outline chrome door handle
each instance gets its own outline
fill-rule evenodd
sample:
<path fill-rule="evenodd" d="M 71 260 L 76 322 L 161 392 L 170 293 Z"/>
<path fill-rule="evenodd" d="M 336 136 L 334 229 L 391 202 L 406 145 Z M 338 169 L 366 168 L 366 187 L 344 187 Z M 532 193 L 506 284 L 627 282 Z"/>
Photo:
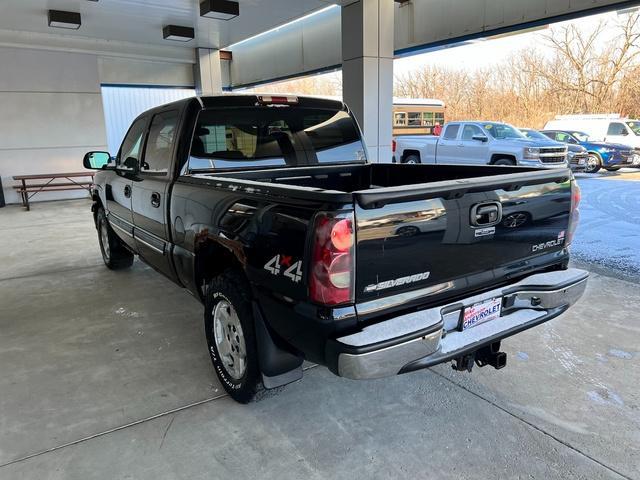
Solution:
<path fill-rule="evenodd" d="M 161 198 L 159 193 L 157 192 L 153 192 L 151 195 L 151 204 L 154 208 L 158 208 L 160 206 L 160 202 Z"/>

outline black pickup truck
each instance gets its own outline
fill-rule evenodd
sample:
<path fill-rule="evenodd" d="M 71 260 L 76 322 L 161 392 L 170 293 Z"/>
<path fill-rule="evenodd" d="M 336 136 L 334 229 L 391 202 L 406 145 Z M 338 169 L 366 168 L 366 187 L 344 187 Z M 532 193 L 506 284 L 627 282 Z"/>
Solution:
<path fill-rule="evenodd" d="M 224 387 L 234 399 L 246 403 L 265 390 L 302 378 L 303 359 L 326 366 L 337 375 L 355 380 L 406 373 L 451 360 L 457 370 L 471 370 L 473 365 L 503 367 L 507 357 L 500 349 L 500 340 L 547 321 L 566 311 L 584 292 L 588 273 L 568 267 L 568 248 L 577 222 L 580 193 L 569 169 L 539 170 L 524 167 L 370 164 L 354 116 L 343 103 L 324 99 L 286 96 L 226 95 L 186 99 L 145 112 L 133 122 L 115 158 L 104 152 L 88 152 L 84 159 L 84 167 L 96 169 L 92 209 L 105 265 L 113 269 L 131 266 L 135 254 L 204 303 L 204 325 L 211 361 Z"/>

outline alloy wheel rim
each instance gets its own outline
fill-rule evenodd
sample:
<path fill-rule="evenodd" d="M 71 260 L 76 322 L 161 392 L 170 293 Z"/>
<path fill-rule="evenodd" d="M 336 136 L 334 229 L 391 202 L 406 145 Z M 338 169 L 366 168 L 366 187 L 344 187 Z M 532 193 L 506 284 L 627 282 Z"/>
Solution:
<path fill-rule="evenodd" d="M 593 171 L 597 165 L 597 160 L 594 155 L 589 155 L 591 156 L 588 156 L 587 164 L 587 168 L 589 171 Z"/>
<path fill-rule="evenodd" d="M 213 336 L 220 359 L 226 371 L 233 379 L 238 380 L 242 378 L 246 370 L 246 345 L 240 321 L 236 311 L 228 301 L 223 299 L 216 304 L 213 311 Z"/>
<path fill-rule="evenodd" d="M 108 232 L 106 223 L 103 220 L 100 225 L 100 231 L 102 247 L 105 258 L 109 259 L 110 255 L 110 248 L 108 238 Z"/>

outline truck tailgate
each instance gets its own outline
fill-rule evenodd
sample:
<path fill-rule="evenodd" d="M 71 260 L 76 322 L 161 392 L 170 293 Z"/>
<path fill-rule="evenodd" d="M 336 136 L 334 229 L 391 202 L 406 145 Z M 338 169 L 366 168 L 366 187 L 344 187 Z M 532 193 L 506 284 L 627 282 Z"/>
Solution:
<path fill-rule="evenodd" d="M 571 174 L 568 168 L 507 174 L 396 187 L 380 188 L 355 192 L 356 248 L 356 303 L 361 306 L 361 313 L 383 307 L 385 298 L 394 298 L 404 307 L 413 299 L 424 303 L 435 296 L 451 297 L 486 286 L 492 286 L 536 268 L 562 261 L 571 213 Z"/>

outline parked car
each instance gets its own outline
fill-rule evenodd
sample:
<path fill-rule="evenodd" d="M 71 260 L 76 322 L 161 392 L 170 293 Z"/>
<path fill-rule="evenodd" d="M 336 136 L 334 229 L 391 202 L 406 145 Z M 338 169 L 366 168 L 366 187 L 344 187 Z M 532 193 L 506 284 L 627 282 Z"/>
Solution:
<path fill-rule="evenodd" d="M 640 166 L 640 121 L 622 117 L 618 114 L 589 114 L 585 115 L 560 115 L 546 124 L 544 130 L 577 131 L 586 133 L 593 140 L 624 145 L 633 150 L 635 155 L 634 162 L 634 166 Z"/>
<path fill-rule="evenodd" d="M 102 257 L 108 269 L 129 267 L 136 255 L 204 303 L 204 330 L 213 367 L 227 393 L 239 402 L 248 402 L 267 389 L 301 379 L 303 359 L 327 366 L 335 375 L 355 379 L 375 378 L 410 372 L 452 360 L 456 369 L 470 371 L 474 365 L 506 366 L 506 354 L 500 351 L 501 340 L 563 314 L 585 291 L 587 272 L 569 267 L 569 247 L 578 219 L 579 190 L 568 167 L 549 170 L 503 166 L 398 165 L 367 162 L 365 145 L 352 114 L 342 102 L 305 97 L 253 95 L 227 95 L 189 98 L 145 112 L 134 121 L 113 160 L 107 152 L 87 152 L 83 166 L 97 170 L 92 191 L 92 209 Z M 537 210 L 529 223 L 503 226 L 503 201 L 514 211 Z"/>
<path fill-rule="evenodd" d="M 542 133 L 551 139 L 573 145 L 580 145 L 587 149 L 588 155 L 587 163 L 585 171 L 588 173 L 594 173 L 603 168 L 609 171 L 615 171 L 624 166 L 633 166 L 635 155 L 633 151 L 626 145 L 592 141 L 588 134 L 584 132 L 572 130 L 543 130 Z"/>
<path fill-rule="evenodd" d="M 393 144 L 393 162 L 406 163 L 448 164 L 459 165 L 516 165 L 543 168 L 567 168 L 567 146 L 548 139 L 528 139 L 516 128 L 508 124 L 493 122 L 475 122 L 446 122 L 441 137 L 427 136 L 400 136 L 395 138 Z"/>
<path fill-rule="evenodd" d="M 567 160 L 572 171 L 577 172 L 585 171 L 588 157 L 588 153 L 586 148 L 580 145 L 567 143 L 568 152 L 567 155 Z M 545 140 L 549 138 L 539 131 L 532 129 L 520 128 L 519 130 L 528 138 L 536 140 Z"/>

